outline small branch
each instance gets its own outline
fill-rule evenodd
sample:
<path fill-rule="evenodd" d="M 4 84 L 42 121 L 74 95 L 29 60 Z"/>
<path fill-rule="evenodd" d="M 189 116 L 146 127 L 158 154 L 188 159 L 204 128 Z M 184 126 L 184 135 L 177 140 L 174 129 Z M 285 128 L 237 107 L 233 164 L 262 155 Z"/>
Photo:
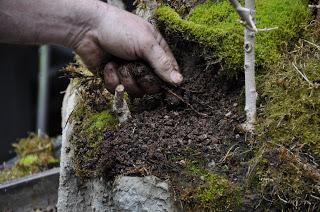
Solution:
<path fill-rule="evenodd" d="M 119 120 L 120 124 L 124 123 L 129 119 L 131 118 L 131 113 L 128 107 L 127 103 L 124 98 L 124 86 L 120 84 L 116 87 L 115 92 L 113 103 L 113 110 L 116 114 Z"/>
<path fill-rule="evenodd" d="M 230 154 L 231 150 L 238 144 L 234 144 L 233 147 L 232 145 L 230 149 L 229 147 L 229 149 L 225 155 L 221 160 L 220 158 L 219 164 L 221 164 L 225 162 L 227 158 L 232 154 Z M 237 147 L 235 150 L 236 152 Z"/>
<path fill-rule="evenodd" d="M 260 32 L 266 32 L 276 30 L 280 28 L 278 27 L 272 27 L 274 28 L 269 28 L 257 29 L 259 33 Z"/>
<path fill-rule="evenodd" d="M 311 8 L 320 9 L 320 5 L 308 5 L 310 9 Z"/>
<path fill-rule="evenodd" d="M 232 5 L 239 15 L 241 19 L 248 30 L 256 32 L 258 31 L 254 22 L 253 16 L 251 14 L 253 10 L 243 7 L 241 5 L 238 0 L 229 0 Z"/>
<path fill-rule="evenodd" d="M 174 96 L 184 103 L 191 109 L 196 113 L 199 115 L 203 116 L 208 117 L 208 114 L 202 113 L 196 110 L 191 104 L 187 102 L 181 97 L 169 89 L 166 88 L 166 91 Z"/>
<path fill-rule="evenodd" d="M 302 39 L 302 40 L 315 47 L 319 50 L 320 50 L 320 46 L 314 43 L 304 39 Z"/>
<path fill-rule="evenodd" d="M 312 82 L 308 79 L 306 75 L 302 73 L 294 63 L 292 63 L 292 64 L 295 69 L 303 78 L 304 79 L 308 82 L 310 86 L 314 86 Z"/>

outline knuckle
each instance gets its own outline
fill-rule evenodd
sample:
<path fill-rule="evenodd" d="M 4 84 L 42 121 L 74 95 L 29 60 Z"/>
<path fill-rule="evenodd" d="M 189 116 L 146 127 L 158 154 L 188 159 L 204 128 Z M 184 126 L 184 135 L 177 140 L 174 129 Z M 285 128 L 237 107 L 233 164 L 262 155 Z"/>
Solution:
<path fill-rule="evenodd" d="M 144 43 L 146 47 L 151 49 L 152 48 L 153 48 L 156 43 L 155 44 L 155 39 L 149 36 L 148 36 L 144 39 Z"/>
<path fill-rule="evenodd" d="M 172 65 L 172 61 L 165 55 L 161 55 L 159 58 L 159 62 L 161 63 L 164 68 L 163 67 L 163 71 L 169 72 L 171 69 Z"/>

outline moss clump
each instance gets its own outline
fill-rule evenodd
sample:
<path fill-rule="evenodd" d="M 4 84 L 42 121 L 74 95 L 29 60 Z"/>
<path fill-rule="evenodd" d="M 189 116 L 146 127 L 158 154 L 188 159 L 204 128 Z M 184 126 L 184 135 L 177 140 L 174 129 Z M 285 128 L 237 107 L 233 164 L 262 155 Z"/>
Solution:
<path fill-rule="evenodd" d="M 252 169 L 253 180 L 251 180 L 251 187 L 255 189 L 258 195 L 260 195 L 260 200 L 258 204 L 261 208 L 269 208 L 272 210 L 297 211 L 318 211 L 320 204 L 318 198 L 320 194 L 319 186 L 320 180 L 320 174 L 318 169 L 314 165 L 310 164 L 308 160 L 297 152 L 289 150 L 283 146 L 280 147 L 269 143 L 262 146 L 256 159 L 250 168 L 257 167 Z"/>
<path fill-rule="evenodd" d="M 74 162 L 76 169 L 76 174 L 83 177 L 90 177 L 98 173 L 96 165 L 99 159 L 101 149 L 100 146 L 107 136 L 109 132 L 115 130 L 118 125 L 118 119 L 112 112 L 112 96 L 107 92 L 101 79 L 90 75 L 84 75 L 83 73 L 87 72 L 85 67 L 78 63 L 74 66 L 69 66 L 67 71 L 72 71 L 72 75 L 76 77 L 78 88 L 78 93 L 80 96 L 79 100 L 71 115 L 70 119 L 74 124 L 74 132 L 70 141 L 73 143 L 75 156 L 74 158 Z"/>
<path fill-rule="evenodd" d="M 258 84 L 261 95 L 260 102 L 260 110 L 259 119 L 257 127 L 258 135 L 257 140 L 259 141 L 257 154 L 252 160 L 251 164 L 252 176 L 252 188 L 256 188 L 261 200 L 259 204 L 261 208 L 265 207 L 284 210 L 307 211 L 319 211 L 320 206 L 319 201 L 320 192 L 319 187 L 320 180 L 319 165 L 315 162 L 319 160 L 320 152 L 320 137 L 319 133 L 320 119 L 320 86 L 319 82 L 320 76 L 319 70 L 320 66 L 318 43 L 312 36 L 314 30 L 311 27 L 309 32 L 304 34 L 302 39 L 290 45 L 296 44 L 292 52 L 283 54 L 281 62 L 270 65 L 268 71 L 258 77 Z M 306 79 L 300 75 L 305 75 Z"/>
<path fill-rule="evenodd" d="M 24 157 L 19 160 L 18 164 L 22 166 L 29 166 L 33 164 L 37 161 L 38 161 L 39 157 L 36 155 L 28 155 Z"/>
<path fill-rule="evenodd" d="M 187 185 L 179 185 L 177 186 L 184 189 L 181 194 L 181 200 L 185 202 L 188 207 L 192 210 L 211 211 L 217 211 L 236 210 L 240 208 L 241 204 L 241 199 L 240 188 L 235 184 L 231 182 L 224 177 L 214 173 L 208 171 L 200 166 L 193 163 L 190 163 L 186 166 L 185 171 L 182 176 L 185 180 L 185 182 L 180 178 L 178 184 L 184 183 Z"/>
<path fill-rule="evenodd" d="M 274 66 L 263 76 L 259 80 L 260 90 L 262 90 L 262 102 L 264 105 L 258 127 L 260 134 L 260 139 L 266 139 L 278 144 L 284 145 L 288 147 L 295 144 L 306 145 L 310 148 L 313 153 L 320 157 L 320 136 L 319 132 L 320 120 L 320 84 L 319 86 L 320 75 L 319 71 L 320 67 L 320 59 L 317 48 L 300 39 L 293 54 L 286 56 L 280 64 Z M 300 75 L 299 71 L 307 76 L 308 82 Z"/>
<path fill-rule="evenodd" d="M 54 156 L 53 141 L 52 139 L 46 136 L 44 137 L 39 137 L 32 133 L 29 137 L 22 139 L 16 144 L 14 144 L 15 151 L 17 155 L 18 159 L 14 166 L 9 168 L 5 168 L 4 170 L 0 171 L 0 183 L 11 180 L 31 174 L 39 172 L 59 164 L 59 160 Z"/>
<path fill-rule="evenodd" d="M 100 152 L 100 146 L 102 142 L 106 139 L 106 131 L 110 130 L 114 130 L 118 123 L 117 119 L 108 109 L 98 112 L 91 108 L 86 105 L 80 105 L 75 108 L 75 113 L 72 117 L 75 124 L 74 130 L 76 134 L 72 137 L 71 141 L 75 146 L 75 161 L 77 174 L 84 177 L 88 177 L 96 171 L 94 165 L 99 156 Z"/>
<path fill-rule="evenodd" d="M 160 29 L 164 29 L 165 34 L 177 34 L 185 40 L 198 43 L 203 46 L 211 49 L 211 56 L 221 61 L 227 71 L 232 75 L 239 71 L 243 70 L 243 27 L 237 23 L 238 16 L 227 0 L 217 2 L 209 1 L 201 5 L 197 6 L 191 10 L 190 14 L 183 19 L 172 9 L 167 6 L 158 7 L 155 17 L 159 24 Z M 256 45 L 257 64 L 261 66 L 274 63 L 280 59 L 280 49 L 281 45 L 293 39 L 296 39 L 299 33 L 310 20 L 310 16 L 307 5 L 307 1 L 303 0 L 256 0 L 257 23 L 258 28 L 274 27 L 276 26 L 280 29 L 269 32 L 258 33 Z M 200 54 L 208 54 L 207 50 L 206 52 L 200 52 Z"/>

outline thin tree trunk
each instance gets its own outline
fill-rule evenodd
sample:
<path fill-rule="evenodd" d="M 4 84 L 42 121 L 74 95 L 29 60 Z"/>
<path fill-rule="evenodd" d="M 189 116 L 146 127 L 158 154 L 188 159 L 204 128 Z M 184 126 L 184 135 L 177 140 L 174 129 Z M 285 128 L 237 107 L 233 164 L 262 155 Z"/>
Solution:
<path fill-rule="evenodd" d="M 245 0 L 245 7 L 242 7 L 238 0 L 229 0 L 232 5 L 235 9 L 239 15 L 241 20 L 245 27 L 244 31 L 245 35 L 245 44 L 244 42 L 245 58 L 244 68 L 245 70 L 245 85 L 246 101 L 245 108 L 247 120 L 242 126 L 246 132 L 252 132 L 255 130 L 256 114 L 256 102 L 257 96 L 255 80 L 255 32 L 259 32 L 255 25 L 255 0 Z"/>
<path fill-rule="evenodd" d="M 247 131 L 254 131 L 255 127 L 254 125 L 256 121 L 256 102 L 257 96 L 255 78 L 255 32 L 252 31 L 246 28 L 245 29 L 245 42 L 244 46 L 245 50 L 245 66 L 244 64 L 245 72 L 245 88 L 246 100 L 245 109 L 247 118 L 247 122 L 244 125 L 244 129 Z M 245 7 L 251 10 L 251 15 L 255 21 L 255 1 L 253 0 L 245 0 Z"/>

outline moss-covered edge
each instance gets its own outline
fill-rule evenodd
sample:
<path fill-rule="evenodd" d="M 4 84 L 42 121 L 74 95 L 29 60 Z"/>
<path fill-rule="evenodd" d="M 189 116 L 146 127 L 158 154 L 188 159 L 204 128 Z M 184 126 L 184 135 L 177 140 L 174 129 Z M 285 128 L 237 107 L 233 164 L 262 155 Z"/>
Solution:
<path fill-rule="evenodd" d="M 230 181 L 225 177 L 216 173 L 209 171 L 198 164 L 193 162 L 188 161 L 184 170 L 185 185 L 182 184 L 178 185 L 182 188 L 181 196 L 181 200 L 185 203 L 189 210 L 214 211 L 239 210 L 241 206 L 242 199 L 240 190 L 240 186 Z M 197 185 L 193 188 L 189 185 Z M 190 181 L 196 181 L 191 183 Z"/>
<path fill-rule="evenodd" d="M 0 183 L 1 183 L 22 177 L 42 171 L 52 167 L 59 166 L 59 159 L 55 157 L 54 152 L 53 143 L 53 139 L 47 136 L 38 137 L 36 134 L 31 134 L 26 138 L 20 139 L 18 143 L 14 144 L 14 149 L 17 155 L 17 160 L 14 166 L 9 168 L 5 168 L 0 171 Z"/>
<path fill-rule="evenodd" d="M 76 63 L 68 66 L 66 71 L 70 76 L 75 77 L 73 80 L 73 84 L 77 89 L 78 101 L 69 118 L 69 122 L 73 123 L 73 133 L 70 139 L 74 149 L 74 156 L 73 160 L 75 167 L 76 174 L 84 178 L 92 177 L 101 174 L 96 166 L 99 159 L 101 149 L 101 145 L 106 139 L 108 132 L 115 130 L 119 124 L 118 119 L 112 111 L 112 95 L 107 91 L 101 78 L 97 76 L 93 76 L 85 66 L 81 62 L 79 58 L 77 58 Z"/>
<path fill-rule="evenodd" d="M 224 68 L 228 75 L 233 76 L 243 70 L 244 53 L 243 48 L 243 27 L 237 22 L 238 16 L 228 1 L 224 0 L 218 2 L 208 1 L 193 8 L 188 16 L 183 19 L 171 7 L 164 5 L 156 9 L 155 14 L 155 18 L 161 31 L 167 34 L 174 34 L 184 40 L 201 44 L 202 48 L 211 48 L 211 56 L 218 60 L 222 61 Z M 257 66 L 262 66 L 266 67 L 269 64 L 273 64 L 281 59 L 281 54 L 280 49 L 291 41 L 296 39 L 306 23 L 311 19 L 306 0 L 258 0 L 256 3 L 256 13 L 257 27 L 264 28 L 278 27 L 278 29 L 268 32 L 262 32 L 257 34 L 256 53 Z M 193 49 L 190 51 L 196 51 L 202 54 L 208 54 L 209 51 L 201 52 L 201 49 Z"/>

